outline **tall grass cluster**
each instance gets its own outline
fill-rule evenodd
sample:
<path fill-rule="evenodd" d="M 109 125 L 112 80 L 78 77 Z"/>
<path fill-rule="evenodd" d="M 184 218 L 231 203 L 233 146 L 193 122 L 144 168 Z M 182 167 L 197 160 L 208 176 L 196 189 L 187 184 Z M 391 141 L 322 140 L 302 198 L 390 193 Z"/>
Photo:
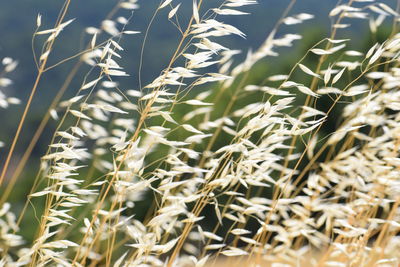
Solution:
<path fill-rule="evenodd" d="M 59 36 L 74 22 L 69 13 L 70 0 L 65 0 L 54 26 L 42 25 L 41 15 L 37 16 L 33 42 L 43 46 L 34 56 L 37 72 L 28 100 L 21 102 L 0 92 L 0 108 L 12 108 L 9 104 L 20 104 L 24 108 L 10 142 L 1 144 L 3 152 L 0 181 L 0 266 L 216 266 L 220 264 L 251 266 L 400 266 L 400 90 L 400 66 L 399 1 L 341 0 L 329 14 L 294 13 L 292 8 L 303 0 L 292 0 L 271 32 L 265 32 L 265 41 L 258 49 L 238 51 L 226 46 L 225 37 L 246 38 L 241 28 L 225 23 L 230 16 L 252 16 L 245 11 L 248 5 L 257 5 L 256 0 L 190 0 L 191 12 L 181 8 L 179 0 L 162 0 L 152 17 L 175 25 L 180 34 L 175 51 L 151 83 L 128 89 L 121 87 L 119 81 L 137 75 L 121 67 L 122 39 L 145 44 L 149 31 L 135 31 L 135 10 L 147 2 L 138 0 L 120 0 L 100 25 L 86 28 L 88 44 L 76 55 L 49 65 Z M 253 85 L 249 78 L 258 62 L 272 57 L 279 61 L 282 48 L 295 47 L 302 42 L 302 36 L 297 32 L 289 33 L 295 25 L 312 21 L 314 15 L 331 17 L 331 32 L 313 44 L 301 57 L 294 59 L 287 73 L 263 73 L 263 81 Z M 65 62 L 75 62 L 35 132 L 28 133 L 23 130 L 29 117 L 33 100 L 45 73 Z M 56 127 L 45 155 L 36 160 L 39 172 L 21 175 L 49 121 L 56 121 Z M 5 57 L 0 79 L 0 90 L 10 84 L 9 72 L 18 73 L 17 60 Z M 355 40 L 339 36 L 349 35 L 359 39 L 353 22 L 369 31 L 371 47 L 354 49 Z M 31 190 L 25 199 L 13 200 L 13 190 L 29 183 Z M 16 156 L 16 148 L 22 135 L 29 135 L 30 143 L 22 155 Z M 90 67 L 78 89 L 70 85 L 85 64 Z M 391 27 L 384 40 L 377 38 L 382 27 Z M 322 131 L 328 121 L 336 127 L 328 133 Z M 239 53 L 245 54 L 243 62 L 238 59 Z"/>

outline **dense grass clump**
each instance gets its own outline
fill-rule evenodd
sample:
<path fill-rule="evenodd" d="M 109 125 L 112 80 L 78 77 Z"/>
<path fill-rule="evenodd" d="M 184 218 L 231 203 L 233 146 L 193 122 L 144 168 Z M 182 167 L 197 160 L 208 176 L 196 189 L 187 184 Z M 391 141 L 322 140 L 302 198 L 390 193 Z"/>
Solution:
<path fill-rule="evenodd" d="M 245 11 L 247 6 L 258 4 L 253 0 L 192 0 L 189 10 L 186 1 L 162 0 L 150 21 L 163 20 L 174 25 L 180 34 L 171 58 L 165 58 L 165 67 L 153 81 L 135 88 L 122 86 L 131 75 L 141 75 L 124 69 L 121 63 L 125 54 L 121 40 L 143 35 L 143 53 L 151 24 L 144 32 L 135 31 L 133 12 L 146 3 L 135 0 L 120 1 L 100 26 L 86 28 L 87 44 L 78 54 L 54 63 L 51 59 L 58 39 L 74 21 L 67 19 L 71 0 L 66 0 L 53 27 L 44 26 L 38 14 L 33 40 L 37 75 L 16 127 L 16 133 L 8 144 L 0 142 L 4 151 L 0 180 L 0 266 L 275 266 L 399 266 L 400 192 L 400 70 L 399 66 L 400 44 L 398 6 L 390 6 L 383 1 L 357 0 L 340 1 L 329 14 L 317 14 L 331 17 L 331 31 L 312 44 L 300 57 L 292 57 L 286 72 L 277 74 L 278 67 L 261 68 L 266 58 L 275 57 L 274 62 L 287 57 L 280 54 L 283 48 L 294 48 L 303 41 L 294 25 L 315 19 L 313 14 L 292 12 L 292 8 L 303 0 L 292 0 L 271 32 L 265 34 L 265 42 L 257 49 L 247 51 L 242 62 L 236 58 L 243 52 L 229 47 L 225 39 L 234 36 L 246 38 L 241 29 L 226 22 L 230 16 L 252 16 Z M 29 117 L 33 99 L 45 73 L 67 62 L 75 62 L 37 129 L 23 154 L 16 156 L 16 150 Z M 46 153 L 39 159 L 33 158 L 32 152 L 50 119 L 57 123 Z M 351 24 L 355 21 L 370 31 L 368 48 L 357 48 L 356 40 L 339 37 L 349 35 L 359 39 Z M 6 57 L 2 61 L 0 89 L 12 83 L 7 75 L 17 67 L 17 61 Z M 16 98 L 8 97 L 0 91 L 0 109 L 20 102 Z M 31 192 L 23 199 L 14 198 L 14 189 L 29 184 Z M 37 160 L 38 173 L 23 172 L 28 162 Z M 71 81 L 80 78 L 80 89 L 72 88 Z M 148 72 L 140 58 L 140 72 Z M 36 49 L 38 43 L 43 46 L 39 53 Z"/>

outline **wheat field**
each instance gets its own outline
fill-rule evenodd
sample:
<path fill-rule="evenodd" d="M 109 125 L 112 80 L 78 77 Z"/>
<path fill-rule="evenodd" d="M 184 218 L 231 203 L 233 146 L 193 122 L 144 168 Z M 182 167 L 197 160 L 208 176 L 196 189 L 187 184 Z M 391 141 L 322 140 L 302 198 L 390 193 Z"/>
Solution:
<path fill-rule="evenodd" d="M 56 61 L 53 50 L 63 42 L 56 42 L 75 22 L 69 8 L 72 0 L 65 0 L 53 26 L 43 22 L 38 13 L 32 38 L 34 59 L 37 72 L 26 102 L 2 92 L 12 83 L 11 77 L 18 78 L 18 59 L 3 56 L 0 77 L 0 112 L 20 106 L 22 110 L 10 141 L 0 141 L 0 267 L 29 266 L 163 266 L 167 267 L 248 266 L 283 267 L 400 266 L 400 66 L 399 1 L 361 0 L 340 0 L 328 14 L 295 13 L 293 8 L 306 0 L 291 0 L 270 32 L 259 31 L 265 41 L 257 48 L 230 49 L 227 38 L 246 38 L 246 33 L 236 25 L 229 24 L 230 19 L 253 15 L 246 11 L 249 6 L 258 5 L 256 0 L 162 0 L 153 12 L 148 29 L 139 32 L 135 27 L 135 12 L 147 3 L 143 0 L 119 0 L 100 24 L 85 28 L 85 46 L 75 55 Z M 125 52 L 122 40 L 142 43 L 142 56 L 153 20 L 161 20 L 174 26 L 179 34 L 170 58 L 162 58 L 165 66 L 150 83 L 125 88 L 121 82 L 139 74 L 121 65 Z M 41 89 L 43 76 L 67 62 L 73 64 L 34 133 L 23 131 L 31 115 L 33 99 Z M 297 25 L 312 23 L 316 16 L 330 18 L 330 30 L 307 48 L 299 57 L 293 55 L 285 73 L 274 73 L 274 67 L 258 72 L 261 80 L 255 84 L 253 77 L 259 62 L 283 62 L 284 54 L 306 43 Z M 32 152 L 52 122 L 54 126 L 44 154 L 35 159 Z M 16 187 L 28 186 L 30 191 L 23 199 L 14 199 Z M 360 27 L 367 33 L 368 47 L 359 47 Z M 38 172 L 23 172 L 31 160 L 37 163 Z M 30 141 L 21 155 L 17 150 L 23 137 Z M 73 88 L 70 82 L 79 78 L 80 88 Z M 148 72 L 141 58 L 139 72 Z"/>

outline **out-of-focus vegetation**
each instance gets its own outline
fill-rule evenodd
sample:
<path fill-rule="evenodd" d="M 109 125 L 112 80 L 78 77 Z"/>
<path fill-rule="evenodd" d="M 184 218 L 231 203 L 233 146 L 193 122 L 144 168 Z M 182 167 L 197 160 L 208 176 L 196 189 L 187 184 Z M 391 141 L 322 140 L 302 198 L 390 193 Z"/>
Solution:
<path fill-rule="evenodd" d="M 10 75 L 14 83 L 6 89 L 7 95 L 12 95 L 24 100 L 28 97 L 28 92 L 34 81 L 35 74 L 37 70 L 34 64 L 32 48 L 32 35 L 35 29 L 35 22 L 37 14 L 41 14 L 43 23 L 53 23 L 57 18 L 62 2 L 45 0 L 38 2 L 23 0 L 17 0 L 13 2 L 5 2 L 0 12 L 0 30 L 6 38 L 0 39 L 0 55 L 12 57 L 19 62 L 18 71 Z M 94 26 L 99 26 L 109 11 L 117 2 L 105 0 L 87 0 L 71 2 L 69 17 L 75 19 L 73 24 L 62 33 L 55 49 L 54 62 L 74 55 L 83 48 L 87 39 L 84 28 Z M 229 37 L 223 43 L 237 49 L 255 49 L 261 44 L 279 18 L 289 1 L 264 0 L 256 6 L 247 7 L 246 11 L 253 15 L 239 18 L 227 18 L 226 21 L 240 27 L 246 34 L 247 38 Z M 158 75 L 160 70 L 165 67 L 165 59 L 171 56 L 173 50 L 176 45 L 177 29 L 161 20 L 155 20 L 151 26 L 144 50 L 143 59 L 144 65 L 141 74 L 142 84 L 148 83 Z M 304 35 L 303 40 L 299 46 L 286 48 L 284 53 L 278 59 L 270 58 L 259 63 L 254 67 L 249 78 L 250 82 L 256 84 L 261 83 L 265 78 L 265 73 L 284 73 L 290 71 L 290 63 L 294 58 L 298 58 L 307 50 L 309 46 L 317 41 L 321 34 L 326 34 L 329 30 L 329 20 L 321 16 L 315 18 L 315 22 L 297 27 Z M 43 116 L 60 87 L 65 79 L 65 73 L 71 69 L 76 60 L 71 60 L 48 72 L 41 83 L 31 111 L 24 128 L 28 134 L 22 137 L 16 150 L 17 161 L 28 145 Z M 121 64 L 132 73 L 130 78 L 122 81 L 122 85 L 127 88 L 136 88 L 139 82 L 138 75 L 139 64 L 144 34 L 134 39 L 125 38 L 120 41 L 125 48 L 124 56 L 121 60 Z M 24 170 L 23 178 L 30 180 L 31 173 L 37 171 L 38 160 L 46 151 L 55 124 L 52 120 L 33 151 L 33 155 Z M 147 1 L 139 4 L 141 8 L 133 12 L 131 24 L 134 24 L 134 28 L 144 33 L 151 19 L 149 15 L 156 9 L 158 1 Z M 16 106 L 12 109 L 3 110 L 3 129 L 0 133 L 0 140 L 10 141 L 16 129 L 15 122 L 22 111 L 22 106 Z M 294 6 L 294 12 L 327 13 L 334 3 L 307 0 Z M 80 85 L 84 70 L 71 82 L 70 89 L 66 92 L 66 96 L 73 96 Z M 30 191 L 29 186 L 18 186 L 11 198 L 20 199 Z M 221 99 L 221 113 L 229 98 L 229 94 Z M 26 16 L 15 16 L 16 6 Z M 189 11 L 191 5 L 183 3 L 182 9 Z M 0 158 L 5 158 L 5 149 L 0 149 Z M 259 96 L 251 96 L 246 100 L 250 103 Z M 238 59 L 244 60 L 244 55 L 239 55 Z M 290 30 L 282 29 L 281 35 Z M 184 115 L 188 110 L 181 110 Z M 39 49 L 37 44 L 34 49 Z"/>

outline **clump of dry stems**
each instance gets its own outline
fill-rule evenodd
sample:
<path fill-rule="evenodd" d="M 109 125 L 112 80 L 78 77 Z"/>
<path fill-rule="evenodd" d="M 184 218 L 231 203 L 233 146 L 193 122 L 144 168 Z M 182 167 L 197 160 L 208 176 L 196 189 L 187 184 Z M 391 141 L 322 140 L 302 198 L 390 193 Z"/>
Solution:
<path fill-rule="evenodd" d="M 11 172 L 10 165 L 33 99 L 46 72 L 64 62 L 48 65 L 57 38 L 73 20 L 67 20 L 70 1 L 66 0 L 54 27 L 45 30 L 39 14 L 34 36 L 46 36 L 41 53 L 35 57 L 38 72 L 13 141 L 1 149 L 6 150 L 0 180 L 0 266 L 213 266 L 222 261 L 229 266 L 398 266 L 400 262 L 400 211 L 400 113 L 400 34 L 396 33 L 399 20 L 398 8 L 377 0 L 341 0 L 329 15 L 332 21 L 331 33 L 308 49 L 288 73 L 267 75 L 262 84 L 249 84 L 248 78 L 253 66 L 262 59 L 279 56 L 281 47 L 293 47 L 303 37 L 299 34 L 280 34 L 281 29 L 290 30 L 292 26 L 314 18 L 311 14 L 292 12 L 293 0 L 260 47 L 248 53 L 243 63 L 234 59 L 239 52 L 221 44 L 226 36 L 246 37 L 241 30 L 224 22 L 226 16 L 252 16 L 241 10 L 246 6 L 258 4 L 253 0 L 231 0 L 223 1 L 193 0 L 191 17 L 185 26 L 176 22 L 181 12 L 179 0 L 163 0 L 153 15 L 176 24 L 182 34 L 171 58 L 165 60 L 165 69 L 150 83 L 141 88 L 127 89 L 119 87 L 119 80 L 129 75 L 120 64 L 121 38 L 136 38 L 140 34 L 130 22 L 132 11 L 147 3 L 134 0 L 121 0 L 101 26 L 86 28 L 91 41 L 77 56 L 65 59 L 77 61 L 33 136 L 30 144 Z M 40 135 L 51 117 L 59 122 L 47 151 L 40 160 L 40 167 L 23 208 L 17 212 L 8 200 L 14 188 L 26 182 L 20 175 Z M 339 38 L 342 32 L 350 31 L 354 20 L 365 21 L 373 36 L 384 22 L 392 23 L 392 32 L 384 42 L 376 43 L 365 51 L 351 50 L 352 40 Z M 91 67 L 75 96 L 65 100 L 63 96 L 84 63 Z M 17 66 L 16 61 L 4 57 L 0 87 L 7 86 L 11 81 L 4 77 Z M 319 133 L 328 120 L 335 120 L 340 126 L 326 137 Z M 19 102 L 0 93 L 0 108 Z M 34 240 L 30 243 L 19 231 L 33 226 Z M 37 224 L 23 219 L 30 209 L 36 212 Z M 243 105 L 241 98 L 258 94 L 257 102 Z M 321 99 L 330 99 L 330 105 L 323 110 L 317 108 Z M 221 114 L 220 101 L 225 94 L 231 95 Z M 341 117 L 331 117 L 338 104 L 343 106 Z M 318 57 L 313 65 L 307 64 L 309 57 Z M 204 4 L 215 6 L 206 10 Z M 179 110 L 189 111 L 180 115 Z"/>

